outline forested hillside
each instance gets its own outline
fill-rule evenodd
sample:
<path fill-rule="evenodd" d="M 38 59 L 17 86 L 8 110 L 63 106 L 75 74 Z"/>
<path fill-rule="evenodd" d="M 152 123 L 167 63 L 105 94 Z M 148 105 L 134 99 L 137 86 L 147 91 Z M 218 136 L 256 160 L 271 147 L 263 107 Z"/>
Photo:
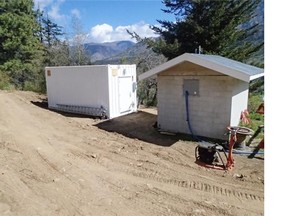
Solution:
<path fill-rule="evenodd" d="M 0 89 L 11 89 L 28 90 L 45 92 L 44 66 L 67 65 L 79 65 L 89 63 L 89 58 L 85 53 L 83 44 L 81 40 L 81 35 L 77 33 L 76 23 L 74 29 L 73 40 L 64 39 L 64 33 L 62 27 L 52 21 L 49 16 L 39 9 L 35 9 L 33 0 L 0 0 L 0 85 Z M 71 46 L 76 48 L 70 49 Z M 79 37 L 74 37 L 76 35 Z"/>
<path fill-rule="evenodd" d="M 40 85 L 42 81 L 40 77 L 41 69 L 44 59 L 43 59 L 45 50 L 43 45 L 40 40 L 39 36 L 40 30 L 36 17 L 36 13 L 33 9 L 33 4 L 32 0 L 16 0 L 6 1 L 0 0 L 0 42 L 1 40 L 0 49 L 0 88 L 9 88 L 13 87 L 19 89 L 25 89 L 29 88 L 33 81 L 34 86 Z"/>
<path fill-rule="evenodd" d="M 264 15 L 264 0 L 244 1 L 240 0 L 230 1 L 200 1 L 178 0 L 163 0 L 163 13 L 174 14 L 176 22 L 160 20 L 158 25 L 152 26 L 153 30 L 160 36 L 156 39 L 139 37 L 138 32 L 130 32 L 131 36 L 139 41 L 135 46 L 132 42 L 125 41 L 102 44 L 86 43 L 86 36 L 82 30 L 77 17 L 72 17 L 72 34 L 66 35 L 61 26 L 53 22 L 49 16 L 35 7 L 32 0 L 0 0 L 0 89 L 14 89 L 40 91 L 45 92 L 44 66 L 99 64 L 119 64 L 123 63 L 136 64 L 138 74 L 146 71 L 160 64 L 185 52 L 215 54 L 224 56 L 264 68 L 264 25 L 263 21 Z M 139 84 L 139 100 L 147 105 L 156 105 L 156 80 L 147 80 Z M 263 80 L 259 83 L 254 84 L 250 90 L 263 91 Z"/>

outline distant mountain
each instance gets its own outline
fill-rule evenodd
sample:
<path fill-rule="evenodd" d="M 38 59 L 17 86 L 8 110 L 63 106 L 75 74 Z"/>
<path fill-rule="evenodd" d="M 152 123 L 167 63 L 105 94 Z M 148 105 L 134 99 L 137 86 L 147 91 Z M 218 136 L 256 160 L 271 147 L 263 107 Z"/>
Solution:
<path fill-rule="evenodd" d="M 116 64 L 136 64 L 137 66 L 137 74 L 140 74 L 149 70 L 167 61 L 167 58 L 160 54 L 156 54 L 156 53 L 151 50 L 153 49 L 146 47 L 148 46 L 143 43 L 145 42 L 140 42 L 129 48 L 123 52 L 115 56 L 113 56 L 109 58 L 101 60 L 98 60 L 92 63 L 97 65 Z"/>
<path fill-rule="evenodd" d="M 123 52 L 127 49 L 135 45 L 136 44 L 130 41 L 115 41 L 117 42 L 98 43 L 88 43 L 84 44 L 84 46 L 86 50 L 88 55 L 91 56 L 91 62 L 96 62 L 94 61 L 105 59 Z"/>
<path fill-rule="evenodd" d="M 146 45 L 142 43 L 138 43 L 136 44 L 132 42 L 128 41 L 120 41 L 116 42 L 100 44 L 89 44 L 88 50 L 90 50 L 90 53 L 93 53 L 91 59 L 92 64 L 123 64 L 121 63 L 132 64 L 139 63 L 143 57 L 147 56 L 152 57 L 150 56 L 157 58 L 158 56 L 154 53 L 153 53 L 151 49 L 148 49 Z M 264 0 L 261 0 L 259 5 L 255 11 L 255 15 L 248 23 L 242 24 L 242 28 L 248 29 L 250 27 L 254 25 L 258 25 L 255 32 L 247 39 L 249 42 L 253 41 L 257 42 L 262 41 L 264 42 Z M 252 64 L 260 64 L 264 59 L 264 48 L 256 53 L 245 63 Z"/>
<path fill-rule="evenodd" d="M 150 50 L 146 48 L 148 47 L 142 43 L 138 43 L 124 51 L 118 54 L 104 59 L 93 61 L 91 62 L 94 64 L 120 64 L 124 63 L 129 64 L 135 64 L 140 55 L 144 57 L 147 52 L 150 52 Z"/>

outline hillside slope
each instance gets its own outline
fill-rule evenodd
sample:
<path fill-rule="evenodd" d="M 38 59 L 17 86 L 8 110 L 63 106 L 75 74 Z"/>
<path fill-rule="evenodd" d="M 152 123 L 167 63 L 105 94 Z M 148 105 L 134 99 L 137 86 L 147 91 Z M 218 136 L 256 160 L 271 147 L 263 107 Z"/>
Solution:
<path fill-rule="evenodd" d="M 88 43 L 84 44 L 85 49 L 88 55 L 90 56 L 91 62 L 93 62 L 97 60 L 100 60 L 105 59 L 123 52 L 129 48 L 135 45 L 136 44 L 130 41 L 115 41 L 117 42 L 101 43 Z"/>
<path fill-rule="evenodd" d="M 86 117 L 69 115 L 48 110 L 45 101 L 45 96 L 29 92 L 12 92 L 0 91 L 0 164 L 0 215 L 68 215 L 190 215 L 223 215 L 227 216 L 248 215 L 263 215 L 264 209 L 264 161 L 256 158 L 250 159 L 236 155 L 235 159 L 236 163 L 233 171 L 226 173 L 220 170 L 208 169 L 195 163 L 194 150 L 196 146 L 193 142 L 180 140 L 176 137 L 162 135 L 155 131 L 152 126 L 156 119 L 155 110 L 149 113 L 142 111 L 109 121 L 101 121 Z"/>

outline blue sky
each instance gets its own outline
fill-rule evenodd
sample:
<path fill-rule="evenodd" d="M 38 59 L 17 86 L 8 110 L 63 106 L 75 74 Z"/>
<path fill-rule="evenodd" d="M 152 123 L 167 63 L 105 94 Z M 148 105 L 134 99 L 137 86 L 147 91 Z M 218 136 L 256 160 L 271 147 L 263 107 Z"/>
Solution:
<path fill-rule="evenodd" d="M 126 29 L 137 32 L 141 37 L 151 37 L 156 36 L 149 26 L 157 24 L 157 19 L 162 20 L 168 20 L 173 21 L 174 17 L 169 14 L 165 14 L 161 9 L 165 8 L 161 0 L 83 0 L 34 0 L 35 7 L 40 7 L 56 23 L 64 27 L 64 31 L 68 33 L 71 32 L 71 19 L 72 15 L 76 16 L 80 21 L 84 31 L 88 36 L 88 41 L 101 43 L 122 40 L 131 40 L 131 37 L 126 33 Z"/>

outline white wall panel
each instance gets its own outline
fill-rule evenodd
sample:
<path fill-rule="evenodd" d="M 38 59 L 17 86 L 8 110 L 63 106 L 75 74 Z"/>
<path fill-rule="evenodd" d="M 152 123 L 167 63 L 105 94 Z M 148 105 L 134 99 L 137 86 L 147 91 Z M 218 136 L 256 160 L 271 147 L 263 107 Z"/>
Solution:
<path fill-rule="evenodd" d="M 48 101 L 49 108 L 57 108 L 57 104 L 61 104 L 78 106 L 93 107 L 98 108 L 102 106 L 107 110 L 107 114 L 110 119 L 121 115 L 119 107 L 119 92 L 118 77 L 123 75 L 125 73 L 133 78 L 129 84 L 132 88 L 134 78 L 136 80 L 136 65 L 93 65 L 91 66 L 76 66 L 54 67 L 46 67 L 45 71 L 47 91 Z M 123 107 L 123 103 L 132 104 L 136 103 L 136 91 L 130 97 L 131 101 L 125 100 L 125 102 L 121 101 Z M 133 108 L 126 113 L 137 111 Z"/>

